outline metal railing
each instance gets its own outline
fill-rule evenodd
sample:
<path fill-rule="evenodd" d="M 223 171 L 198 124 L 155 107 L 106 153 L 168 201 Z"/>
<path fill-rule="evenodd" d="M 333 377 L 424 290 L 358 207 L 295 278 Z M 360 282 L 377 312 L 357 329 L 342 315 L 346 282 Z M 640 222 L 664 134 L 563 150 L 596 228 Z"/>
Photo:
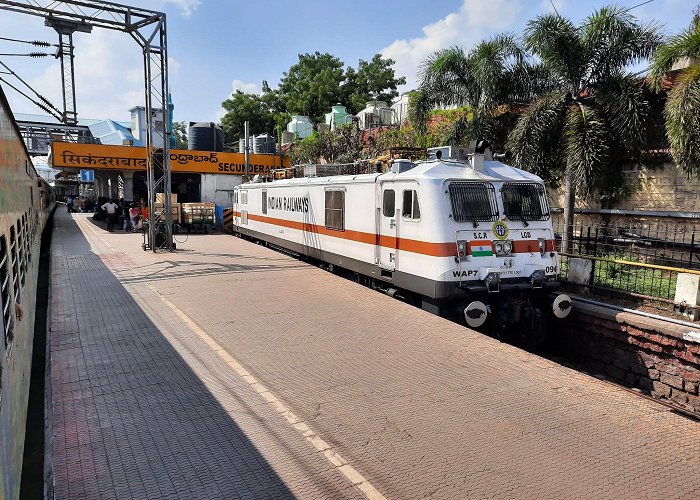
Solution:
<path fill-rule="evenodd" d="M 674 298 L 678 273 L 686 272 L 700 275 L 700 234 L 693 225 L 637 222 L 617 225 L 574 225 L 570 252 L 562 252 L 561 279 L 568 280 L 569 261 L 570 257 L 580 257 L 592 261 L 592 269 L 589 286 L 620 291 L 643 298 L 653 298 L 668 302 Z M 561 236 L 565 230 L 563 224 L 555 225 L 556 238 L 561 252 Z"/>

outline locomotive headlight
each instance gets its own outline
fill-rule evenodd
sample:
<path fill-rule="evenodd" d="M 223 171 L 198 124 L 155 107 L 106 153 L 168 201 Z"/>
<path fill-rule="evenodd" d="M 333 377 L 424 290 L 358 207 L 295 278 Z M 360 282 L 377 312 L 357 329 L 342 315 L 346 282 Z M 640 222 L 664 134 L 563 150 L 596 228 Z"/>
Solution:
<path fill-rule="evenodd" d="M 504 241 L 494 241 L 494 247 L 496 251 L 496 256 L 506 256 L 512 253 L 513 246 L 511 240 L 506 240 Z"/>
<path fill-rule="evenodd" d="M 546 242 L 544 238 L 538 238 L 538 245 L 541 256 L 544 256 L 546 249 Z"/>

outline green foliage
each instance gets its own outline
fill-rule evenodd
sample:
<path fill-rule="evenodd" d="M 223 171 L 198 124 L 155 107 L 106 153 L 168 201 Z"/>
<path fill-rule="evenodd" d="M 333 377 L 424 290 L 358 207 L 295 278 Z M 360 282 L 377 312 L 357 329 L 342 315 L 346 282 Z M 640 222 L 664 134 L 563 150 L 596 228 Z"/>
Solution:
<path fill-rule="evenodd" d="M 394 61 L 377 54 L 369 61 L 360 60 L 357 69 L 349 67 L 345 70 L 343 61 L 327 53 L 316 52 L 312 54 L 300 54 L 299 59 L 281 78 L 278 88 L 273 89 L 263 80 L 261 95 L 236 92 L 222 104 L 227 113 L 221 121 L 228 143 L 242 137 L 244 121 L 249 120 L 252 133 L 261 133 L 284 129 L 293 114 L 307 115 L 315 122 L 323 122 L 324 114 L 330 112 L 332 106 L 338 104 L 345 105 L 351 113 L 356 113 L 365 107 L 366 102 L 373 100 L 383 100 L 389 102 L 398 95 L 397 86 L 405 83 L 405 77 L 396 78 L 392 67 Z"/>
<path fill-rule="evenodd" d="M 674 160 L 689 176 L 698 175 L 700 171 L 700 106 L 700 67 L 696 64 L 683 70 L 678 77 L 675 85 L 669 92 L 664 113 L 666 124 L 666 131 Z M 700 57 L 700 29 L 694 17 L 693 25 L 687 30 L 673 37 L 656 51 L 652 65 L 651 76 L 657 88 L 661 87 L 664 77 L 671 69 L 674 63 L 684 57 L 696 58 Z"/>
<path fill-rule="evenodd" d="M 318 122 L 322 120 L 324 113 L 329 112 L 331 107 L 342 100 L 343 96 L 341 85 L 345 78 L 342 61 L 328 53 L 315 52 L 314 54 L 300 54 L 298 63 L 294 64 L 288 71 L 284 73 L 278 88 L 279 98 L 285 109 L 277 109 L 277 111 L 285 111 L 295 114 L 309 115 L 313 121 Z"/>
<path fill-rule="evenodd" d="M 249 120 L 250 134 L 272 133 L 274 131 L 275 123 L 274 117 L 264 97 L 256 94 L 248 94 L 237 90 L 231 97 L 223 102 L 222 106 L 227 112 L 221 120 L 221 124 L 224 131 L 226 143 L 231 143 L 239 140 L 244 134 L 244 122 Z"/>
<path fill-rule="evenodd" d="M 343 163 L 351 163 L 363 157 L 365 148 L 364 131 L 360 131 L 352 123 L 338 127 L 332 131 L 317 132 L 295 144 L 290 153 L 292 164 Z"/>
<path fill-rule="evenodd" d="M 406 77 L 396 78 L 392 65 L 396 62 L 391 59 L 383 59 L 380 54 L 376 54 L 370 62 L 359 60 L 357 71 L 350 66 L 346 72 L 343 90 L 346 96 L 344 101 L 353 115 L 365 108 L 367 102 L 375 100 L 384 101 L 390 104 L 398 95 L 397 87 L 406 83 Z"/>
<path fill-rule="evenodd" d="M 500 107 L 528 101 L 548 87 L 538 64 L 532 61 L 511 35 L 499 35 L 487 41 L 482 42 L 468 52 L 458 46 L 432 53 L 423 63 L 420 72 L 420 88 L 409 100 L 409 120 L 420 131 L 424 131 L 434 107 L 449 105 L 468 106 L 472 114 L 468 117 L 463 116 L 456 120 L 452 141 L 463 140 L 470 137 L 488 140 L 498 148 L 504 145 L 498 140 L 506 134 L 499 134 L 496 120 L 503 111 Z"/>
<path fill-rule="evenodd" d="M 184 150 L 188 148 L 188 125 L 184 122 L 173 122 L 173 134 L 175 141 L 174 148 Z"/>
<path fill-rule="evenodd" d="M 700 65 L 685 69 L 678 79 L 675 86 L 669 93 L 664 113 L 666 120 L 666 127 L 674 161 L 690 176 L 700 174 Z"/>
<path fill-rule="evenodd" d="M 542 62 L 542 67 L 549 75 L 549 82 L 556 90 L 536 99 L 523 114 L 509 137 L 508 145 L 513 153 L 516 166 L 534 171 L 550 181 L 570 174 L 579 194 L 590 196 L 594 192 L 608 200 L 625 193 L 621 188 L 620 164 L 637 156 L 646 136 L 648 105 L 642 90 L 643 81 L 626 72 L 630 66 L 649 56 L 661 40 L 657 25 L 640 25 L 630 13 L 619 7 L 604 7 L 593 13 L 579 27 L 557 15 L 543 15 L 529 22 L 524 37 L 525 46 Z"/>

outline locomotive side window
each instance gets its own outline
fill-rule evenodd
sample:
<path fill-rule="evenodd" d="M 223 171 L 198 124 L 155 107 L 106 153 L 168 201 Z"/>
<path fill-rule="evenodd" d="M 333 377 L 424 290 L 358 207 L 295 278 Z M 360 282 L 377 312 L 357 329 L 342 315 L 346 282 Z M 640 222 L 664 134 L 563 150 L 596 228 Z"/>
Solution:
<path fill-rule="evenodd" d="M 267 214 L 267 206 L 268 208 L 267 199 L 267 190 L 262 190 L 262 212 L 263 214 Z"/>
<path fill-rule="evenodd" d="M 501 190 L 505 216 L 510 220 L 527 221 L 541 221 L 548 220 L 550 216 L 544 187 L 540 184 L 510 183 L 504 183 Z"/>
<path fill-rule="evenodd" d="M 240 193 L 240 203 L 243 204 L 247 204 L 248 202 L 248 194 L 247 190 L 241 190 Z"/>
<path fill-rule="evenodd" d="M 492 222 L 498 220 L 499 213 L 496 201 L 494 186 L 490 183 L 466 182 L 450 182 L 448 189 L 452 210 L 453 219 L 457 222 L 472 222 L 476 226 L 478 222 Z"/>
<path fill-rule="evenodd" d="M 403 218 L 410 219 L 420 219 L 421 215 L 419 206 L 418 195 L 417 191 L 413 190 L 403 190 L 403 201 L 402 214 Z"/>
<path fill-rule="evenodd" d="M 0 307 L 2 307 L 2 320 L 4 332 L 5 346 L 7 348 L 13 340 L 12 318 L 12 299 L 10 282 L 9 263 L 10 259 L 8 251 L 6 235 L 2 234 L 0 238 Z"/>
<path fill-rule="evenodd" d="M 395 190 L 388 189 L 383 192 L 383 208 L 382 212 L 385 217 L 393 217 L 395 214 Z"/>
<path fill-rule="evenodd" d="M 325 190 L 325 224 L 326 228 L 335 230 L 344 231 L 345 195 L 345 191 L 341 190 Z"/>

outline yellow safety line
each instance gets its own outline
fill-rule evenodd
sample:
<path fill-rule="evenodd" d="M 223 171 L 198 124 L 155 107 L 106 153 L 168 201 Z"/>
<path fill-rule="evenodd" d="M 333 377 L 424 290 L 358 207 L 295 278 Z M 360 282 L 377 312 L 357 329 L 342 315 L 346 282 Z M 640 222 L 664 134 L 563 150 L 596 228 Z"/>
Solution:
<path fill-rule="evenodd" d="M 572 254 L 559 252 L 559 255 L 576 258 L 580 258 L 598 261 L 634 266 L 654 269 L 670 271 L 681 273 L 687 273 L 696 275 L 700 275 L 700 270 L 687 269 L 674 267 L 634 262 L 617 259 L 610 259 L 606 258 Z"/>
<path fill-rule="evenodd" d="M 343 458 L 324 440 L 304 422 L 289 410 L 285 404 L 255 378 L 216 341 L 204 331 L 187 315 L 153 286 L 149 284 L 148 287 L 159 296 L 162 301 L 207 345 L 245 382 L 278 413 L 321 454 L 331 464 L 360 491 L 370 500 L 387 500 L 384 496 L 363 476 Z"/>

